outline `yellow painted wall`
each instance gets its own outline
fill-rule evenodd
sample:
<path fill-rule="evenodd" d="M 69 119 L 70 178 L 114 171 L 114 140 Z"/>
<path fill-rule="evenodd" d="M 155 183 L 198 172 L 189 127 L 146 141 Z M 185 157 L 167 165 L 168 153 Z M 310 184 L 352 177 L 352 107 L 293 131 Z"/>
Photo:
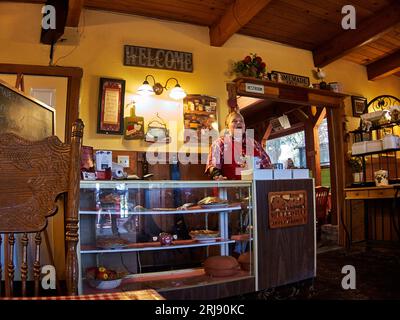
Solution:
<path fill-rule="evenodd" d="M 56 46 L 54 61 L 63 66 L 78 66 L 84 69 L 81 97 L 80 115 L 85 123 L 84 143 L 97 148 L 131 150 L 145 150 L 149 144 L 138 141 L 126 141 L 120 136 L 107 136 L 96 133 L 97 119 L 99 77 L 106 77 L 126 79 L 126 93 L 134 93 L 147 74 L 152 73 L 162 84 L 170 77 L 176 77 L 188 93 L 202 93 L 218 97 L 220 104 L 219 113 L 220 127 L 227 112 L 226 102 L 227 98 L 226 82 L 233 78 L 229 74 L 230 64 L 251 52 L 256 53 L 266 61 L 268 70 L 278 70 L 312 77 L 313 62 L 311 52 L 290 47 L 263 40 L 235 34 L 223 47 L 218 48 L 209 46 L 208 28 L 179 23 L 97 11 L 85 10 L 81 18 L 81 40 L 78 47 L 64 46 Z M 39 44 L 40 33 L 41 5 L 0 3 L 0 62 L 38 64 L 47 65 L 49 61 L 49 46 Z M 365 96 L 369 99 L 381 94 L 391 94 L 400 97 L 400 79 L 395 77 L 373 82 L 367 80 L 365 67 L 341 60 L 326 67 L 327 81 L 338 81 L 342 83 L 346 93 Z M 194 73 L 190 73 L 123 66 L 123 47 L 127 44 L 193 52 Z M 183 121 L 181 114 L 160 112 L 167 120 L 175 119 L 180 127 Z M 146 117 L 145 121 L 150 120 L 149 116 L 159 110 L 156 106 L 143 112 Z M 350 98 L 348 99 L 347 112 L 351 116 Z M 137 113 L 140 115 L 140 106 Z M 66 55 L 64 59 L 57 60 Z"/>

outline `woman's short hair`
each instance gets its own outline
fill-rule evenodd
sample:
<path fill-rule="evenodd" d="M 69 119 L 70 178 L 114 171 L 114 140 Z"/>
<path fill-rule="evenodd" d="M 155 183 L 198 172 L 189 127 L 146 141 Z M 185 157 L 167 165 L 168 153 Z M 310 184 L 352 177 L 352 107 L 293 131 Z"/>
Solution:
<path fill-rule="evenodd" d="M 228 127 L 229 125 L 229 124 L 234 117 L 239 116 L 242 120 L 244 124 L 244 121 L 245 123 L 244 118 L 239 111 L 234 111 L 230 112 L 227 116 L 225 120 L 225 126 Z"/>

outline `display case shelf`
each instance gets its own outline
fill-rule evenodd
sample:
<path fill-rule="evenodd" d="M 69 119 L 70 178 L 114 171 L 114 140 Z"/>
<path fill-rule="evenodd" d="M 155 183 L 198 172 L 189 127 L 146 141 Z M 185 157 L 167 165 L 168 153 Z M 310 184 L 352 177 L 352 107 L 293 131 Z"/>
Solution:
<path fill-rule="evenodd" d="M 94 250 L 86 249 L 81 249 L 81 254 L 106 253 L 129 252 L 143 251 L 166 250 L 180 249 L 185 248 L 204 247 L 209 246 L 222 245 L 236 242 L 236 240 L 227 240 L 223 239 L 221 240 L 217 240 L 213 242 L 198 242 L 194 240 L 184 241 L 186 240 L 179 240 L 171 245 L 161 245 L 156 242 L 152 243 L 137 243 L 129 245 L 123 248 L 117 249 L 92 249 Z M 181 243 L 189 242 L 185 244 L 181 244 Z"/>
<path fill-rule="evenodd" d="M 204 208 L 181 210 L 156 210 L 134 211 L 130 211 L 124 212 L 124 214 L 131 215 L 158 215 L 185 214 L 208 213 L 229 212 L 243 209 L 240 205 L 232 204 L 225 207 L 211 208 Z M 110 214 L 121 214 L 121 210 L 112 210 L 102 209 L 104 210 L 93 211 L 89 211 L 83 210 L 78 212 L 82 215 L 87 215 Z"/>
<path fill-rule="evenodd" d="M 225 277 L 210 277 L 206 275 L 203 268 L 189 268 L 191 269 L 186 269 L 140 274 L 134 274 L 126 276 L 122 281 L 122 283 L 119 288 L 108 290 L 112 292 L 139 290 L 143 288 L 149 289 L 149 285 L 160 293 L 178 289 L 189 289 L 201 286 L 206 288 L 211 285 L 223 285 L 230 282 L 243 280 L 248 281 L 254 281 L 255 277 L 247 271 L 239 271 L 236 275 Z M 85 292 L 90 293 L 98 293 L 103 291 L 92 288 L 86 283 L 86 279 L 83 279 Z"/>

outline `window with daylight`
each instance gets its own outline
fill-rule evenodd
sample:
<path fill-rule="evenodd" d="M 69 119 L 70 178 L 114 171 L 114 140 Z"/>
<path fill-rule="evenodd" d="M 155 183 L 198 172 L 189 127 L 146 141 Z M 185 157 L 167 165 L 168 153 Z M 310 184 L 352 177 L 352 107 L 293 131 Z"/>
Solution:
<path fill-rule="evenodd" d="M 306 168 L 307 166 L 306 158 L 305 135 L 304 131 L 300 131 L 289 135 L 274 139 L 268 140 L 265 147 L 266 150 L 271 159 L 272 163 L 278 168 L 286 168 L 288 159 L 292 159 L 296 168 Z M 320 146 L 320 159 L 322 179 L 322 186 L 330 186 L 330 176 L 329 167 L 330 163 L 329 152 L 329 143 L 328 134 L 327 119 L 325 118 L 320 125 L 318 129 Z"/>

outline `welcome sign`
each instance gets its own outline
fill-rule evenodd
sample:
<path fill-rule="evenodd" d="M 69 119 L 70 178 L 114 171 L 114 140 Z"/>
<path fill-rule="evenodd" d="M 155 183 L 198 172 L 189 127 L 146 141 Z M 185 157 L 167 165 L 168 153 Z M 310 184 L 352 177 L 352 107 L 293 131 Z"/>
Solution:
<path fill-rule="evenodd" d="M 186 72 L 193 72 L 193 68 L 192 53 L 155 48 L 134 46 L 130 45 L 124 45 L 124 65 L 129 66 L 134 66 L 151 68 L 172 70 Z"/>

